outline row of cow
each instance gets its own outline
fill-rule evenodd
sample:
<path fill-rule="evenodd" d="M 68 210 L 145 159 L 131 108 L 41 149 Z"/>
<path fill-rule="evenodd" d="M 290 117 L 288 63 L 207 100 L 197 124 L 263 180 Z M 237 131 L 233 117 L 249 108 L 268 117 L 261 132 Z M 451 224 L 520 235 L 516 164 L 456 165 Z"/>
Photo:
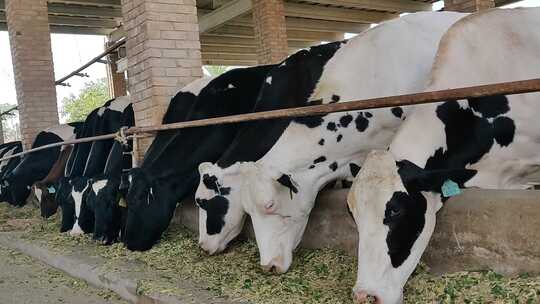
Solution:
<path fill-rule="evenodd" d="M 540 169 L 540 123 L 538 119 L 540 93 L 448 101 L 430 105 L 390 108 L 192 128 L 159 132 L 147 152 L 140 167 L 131 169 L 130 143 L 112 140 L 83 143 L 57 150 L 47 150 L 26 156 L 18 163 L 0 163 L 2 197 L 16 205 L 23 204 L 32 184 L 44 217 L 52 216 L 59 205 L 62 210 L 62 231 L 72 234 L 93 233 L 95 239 L 107 244 L 120 240 L 131 250 L 147 250 L 157 243 L 168 226 L 178 203 L 194 194 L 199 211 L 199 245 L 210 254 L 221 252 L 241 231 L 247 215 L 251 217 L 263 269 L 282 273 L 289 269 L 319 191 L 337 180 L 355 179 L 347 201 L 359 231 L 358 276 L 354 291 L 355 300 L 362 301 L 373 295 L 379 303 L 400 303 L 403 298 L 403 286 L 417 264 L 433 232 L 436 212 L 447 198 L 467 187 L 508 189 L 523 188 Z M 181 90 L 171 101 L 162 122 L 167 123 L 278 109 L 329 103 L 539 77 L 540 71 L 540 9 L 493 10 L 470 15 L 458 13 L 416 13 L 386 22 L 347 41 L 330 43 L 297 52 L 279 64 L 231 70 L 217 77 L 197 80 Z M 134 125 L 133 110 L 127 98 L 118 98 L 93 111 L 84 123 L 59 127 L 45 132 L 58 136 L 53 139 L 36 139 L 34 146 L 75 137 L 84 137 L 116 132 L 122 127 Z M 21 151 L 20 142 L 0 147 L 0 155 Z"/>

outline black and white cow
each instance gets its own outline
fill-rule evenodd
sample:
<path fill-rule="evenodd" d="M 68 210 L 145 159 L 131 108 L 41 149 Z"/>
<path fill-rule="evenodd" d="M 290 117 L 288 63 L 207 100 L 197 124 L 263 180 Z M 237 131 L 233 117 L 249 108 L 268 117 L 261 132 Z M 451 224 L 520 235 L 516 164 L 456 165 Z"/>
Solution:
<path fill-rule="evenodd" d="M 276 137 L 277 141 L 263 157 L 255 162 L 240 162 L 233 164 L 200 164 L 201 183 L 195 197 L 200 207 L 199 228 L 201 246 L 211 253 L 224 249 L 227 243 L 241 231 L 246 211 L 251 217 L 259 249 L 262 268 L 269 270 L 273 269 L 280 273 L 287 271 L 292 261 L 292 253 L 300 241 L 319 190 L 327 183 L 354 175 L 368 150 L 387 145 L 407 113 L 400 108 L 369 111 L 339 113 L 290 121 Z M 302 81 L 310 83 L 303 95 L 312 104 L 329 103 L 422 91 L 425 87 L 440 38 L 449 27 L 465 15 L 454 13 L 418 13 L 390 21 L 363 33 L 346 43 L 327 61 L 315 66 L 305 65 L 294 66 L 286 61 L 266 83 L 262 93 L 278 99 L 286 99 L 289 92 L 288 88 Z M 317 77 L 305 77 L 313 67 L 320 71 Z"/>
<path fill-rule="evenodd" d="M 540 172 L 540 122 L 537 117 L 540 110 L 540 93 L 449 101 L 417 108 L 400 128 L 387 151 L 375 151 L 368 156 L 349 194 L 348 203 L 358 227 L 359 241 L 358 275 L 354 291 L 356 300 L 361 301 L 373 295 L 379 303 L 394 304 L 403 302 L 403 286 L 418 263 L 434 230 L 436 214 L 448 197 L 459 194 L 459 188 L 476 187 L 491 189 L 523 189 L 534 174 Z M 493 10 L 469 16 L 456 23 L 443 37 L 433 68 L 428 91 L 507 81 L 538 78 L 540 74 L 540 8 L 512 10 Z"/>
<path fill-rule="evenodd" d="M 32 191 L 40 206 L 41 216 L 44 218 L 48 218 L 56 213 L 58 206 L 55 199 L 59 181 L 64 175 L 65 169 L 70 156 L 73 150 L 73 145 L 64 146 L 64 147 L 56 161 L 45 178 L 35 183 L 32 187 Z"/>
<path fill-rule="evenodd" d="M 197 167 L 201 162 L 218 160 L 244 124 L 231 125 L 215 126 L 168 131 L 159 133 L 147 152 L 140 168 L 133 169 L 130 174 L 130 186 L 127 198 L 128 212 L 124 240 L 126 247 L 131 250 L 149 250 L 159 239 L 168 226 L 178 202 L 194 192 L 198 179 Z M 236 69 L 227 72 L 208 82 L 192 84 L 174 97 L 173 103 L 188 102 L 194 104 L 187 114 L 180 114 L 180 119 L 193 120 L 252 112 L 260 89 L 267 73 L 274 66 L 261 66 L 252 68 Z"/>
<path fill-rule="evenodd" d="M 109 140 L 94 141 L 91 146 L 84 166 L 84 170 L 80 176 L 73 176 L 73 170 L 72 175 L 68 181 L 71 189 L 70 193 L 64 196 L 61 202 L 62 210 L 62 219 L 61 232 L 69 231 L 72 236 L 93 232 L 94 227 L 94 215 L 91 209 L 86 207 L 86 198 L 89 194 L 91 182 L 91 178 L 102 174 L 109 154 L 115 140 L 110 138 Z M 129 116 L 133 121 L 133 111 L 130 98 L 125 96 L 121 96 L 114 99 L 97 109 L 94 119 L 90 121 L 85 121 L 85 129 L 87 124 L 91 125 L 94 129 L 92 136 L 107 134 L 117 132 L 127 120 L 123 119 L 124 115 Z"/>
<path fill-rule="evenodd" d="M 0 145 L 0 158 L 6 157 L 22 152 L 22 143 L 19 141 L 13 141 L 15 142 L 10 142 Z M 4 180 L 4 177 L 16 167 L 20 161 L 20 157 L 17 157 L 9 159 L 0 162 L 0 181 Z M 0 182 L 0 202 L 6 202 L 8 199 L 8 192 L 5 186 Z"/>
<path fill-rule="evenodd" d="M 31 191 L 31 187 L 35 182 L 44 178 L 49 172 L 59 155 L 62 149 L 61 147 L 55 147 L 28 154 L 23 156 L 19 164 L 3 178 L 3 183 L 7 188 L 8 202 L 16 206 L 23 206 Z M 60 125 L 48 128 L 38 133 L 31 147 L 36 148 L 45 145 L 73 139 L 77 131 L 81 127 L 80 123 L 72 123 L 70 124 Z"/>
<path fill-rule="evenodd" d="M 126 143 L 115 141 L 107 157 L 107 160 L 103 172 L 93 177 L 90 182 L 89 193 L 86 201 L 86 205 L 94 215 L 94 223 L 93 238 L 107 245 L 111 244 L 117 240 L 120 234 L 120 230 L 125 226 L 125 219 L 127 212 L 125 202 L 128 185 L 126 180 L 128 172 L 132 166 L 132 139 Z M 122 116 L 122 126 L 127 127 L 135 126 L 134 115 L 132 107 L 127 107 Z"/>

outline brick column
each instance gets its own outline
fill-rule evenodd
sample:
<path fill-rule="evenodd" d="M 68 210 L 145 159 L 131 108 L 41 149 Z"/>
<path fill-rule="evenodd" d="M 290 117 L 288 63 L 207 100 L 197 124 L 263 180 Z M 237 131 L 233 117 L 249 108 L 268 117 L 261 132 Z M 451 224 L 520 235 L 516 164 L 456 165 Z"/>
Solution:
<path fill-rule="evenodd" d="M 258 44 L 257 53 L 258 51 L 259 64 L 270 64 L 279 62 L 288 56 L 288 49 L 286 29 L 283 0 L 252 0 L 253 6 L 253 18 L 255 34 L 255 38 Z"/>
<path fill-rule="evenodd" d="M 469 12 L 473 12 L 487 9 L 496 7 L 494 0 L 445 0 L 445 10 L 450 11 Z"/>
<path fill-rule="evenodd" d="M 124 28 L 127 33 L 128 85 L 134 106 L 136 122 L 137 126 L 145 126 L 159 124 L 171 98 L 180 88 L 198 78 L 203 77 L 196 4 L 196 0 L 122 0 L 122 11 L 124 19 Z M 144 138 L 139 140 L 139 147 L 138 156 L 142 157 L 153 138 Z"/>
<path fill-rule="evenodd" d="M 59 123 L 54 80 L 54 71 L 46 0 L 6 0 L 6 14 L 11 50 L 20 119 L 20 125 L 24 147 L 29 149 L 38 132 L 46 128 Z"/>

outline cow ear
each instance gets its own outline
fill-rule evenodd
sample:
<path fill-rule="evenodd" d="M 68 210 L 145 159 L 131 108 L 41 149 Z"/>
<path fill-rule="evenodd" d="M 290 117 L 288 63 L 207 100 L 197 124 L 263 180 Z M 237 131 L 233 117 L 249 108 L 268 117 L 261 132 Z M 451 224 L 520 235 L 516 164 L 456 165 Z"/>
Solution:
<path fill-rule="evenodd" d="M 398 171 L 406 188 L 409 193 L 419 191 L 428 191 L 441 193 L 443 185 L 449 181 L 456 185 L 460 188 L 464 188 L 464 183 L 473 177 L 477 171 L 463 168 L 434 170 L 425 170 L 407 161 L 398 162 L 399 171 Z"/>
<path fill-rule="evenodd" d="M 205 174 L 210 174 L 214 175 L 214 171 L 216 171 L 217 166 L 210 162 L 204 162 L 200 164 L 199 163 L 198 169 L 200 176 L 203 176 Z"/>

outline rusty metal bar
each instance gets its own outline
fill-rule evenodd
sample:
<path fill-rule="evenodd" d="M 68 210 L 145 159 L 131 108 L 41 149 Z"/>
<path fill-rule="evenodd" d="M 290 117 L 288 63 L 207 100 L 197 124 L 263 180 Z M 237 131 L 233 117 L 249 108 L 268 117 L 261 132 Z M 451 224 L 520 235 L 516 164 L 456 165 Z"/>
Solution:
<path fill-rule="evenodd" d="M 55 85 L 64 85 L 63 82 L 69 79 L 74 76 L 79 76 L 80 72 L 84 70 L 94 63 L 98 62 L 104 57 L 115 51 L 117 49 L 126 43 L 125 39 L 118 41 L 109 47 L 105 49 L 105 51 L 92 59 L 88 62 L 69 74 L 64 77 L 60 79 L 55 81 Z"/>
<path fill-rule="evenodd" d="M 236 115 L 182 122 L 146 127 L 132 127 L 124 131 L 125 135 L 132 135 L 140 133 L 152 133 L 157 131 L 188 128 L 262 120 L 314 116 L 338 112 L 352 111 L 391 107 L 406 106 L 439 102 L 444 101 L 493 96 L 500 95 L 512 95 L 536 92 L 540 92 L 540 78 L 535 79 L 509 82 L 427 92 L 369 99 L 330 104 L 294 108 Z M 46 149 L 65 145 L 116 138 L 119 133 L 83 138 L 46 145 L 2 158 L 1 161 Z M 136 135 L 134 141 L 134 146 L 138 145 Z"/>

